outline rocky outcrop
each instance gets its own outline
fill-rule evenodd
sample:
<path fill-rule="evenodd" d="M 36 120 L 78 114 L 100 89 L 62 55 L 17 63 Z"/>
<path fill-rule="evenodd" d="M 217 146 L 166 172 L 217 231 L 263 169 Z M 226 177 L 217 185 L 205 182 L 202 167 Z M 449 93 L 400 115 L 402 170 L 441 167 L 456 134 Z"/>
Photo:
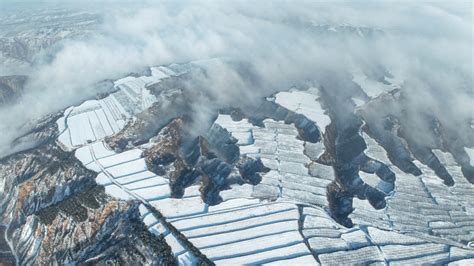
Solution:
<path fill-rule="evenodd" d="M 95 187 L 95 174 L 83 168 L 71 153 L 65 153 L 58 147 L 52 144 L 27 152 L 19 153 L 3 159 L 0 163 L 0 176 L 3 183 L 5 197 L 2 198 L 0 211 L 2 215 L 3 223 L 7 224 L 7 240 L 14 243 L 13 253 L 17 255 L 20 263 L 34 261 L 37 255 L 38 248 L 41 244 L 42 238 L 38 235 L 34 238 L 29 236 L 40 227 L 37 215 L 40 211 L 58 203 L 75 194 Z"/>
<path fill-rule="evenodd" d="M 155 87 L 161 85 L 161 83 L 177 82 L 175 81 L 181 77 L 170 77 L 165 79 L 148 89 L 157 97 L 158 101 L 154 103 L 151 107 L 136 115 L 136 118 L 128 123 L 121 131 L 116 134 L 105 139 L 109 146 L 119 152 L 132 147 L 145 143 L 150 139 L 158 134 L 160 130 L 170 123 L 173 119 L 181 117 L 191 117 L 191 106 L 192 98 L 187 91 L 184 91 L 175 87 L 169 87 L 166 89 L 159 89 Z"/>
<path fill-rule="evenodd" d="M 195 140 L 186 140 L 183 135 L 183 130 L 184 122 L 182 118 L 177 118 L 163 128 L 157 136 L 151 140 L 151 147 L 147 149 L 142 153 L 149 170 L 159 175 L 167 175 L 170 181 L 170 185 L 172 193 L 172 197 L 181 198 L 184 194 L 184 189 L 194 183 L 197 179 L 199 175 L 194 169 L 194 165 L 197 159 L 195 155 L 200 156 L 199 145 L 199 141 Z"/>
<path fill-rule="evenodd" d="M 200 166 L 200 171 L 202 174 L 202 182 L 203 184 L 200 190 L 202 194 L 203 201 L 211 205 L 216 205 L 222 202 L 222 198 L 219 196 L 219 192 L 229 187 L 225 179 L 228 177 L 232 170 L 231 166 L 223 161 L 217 158 L 213 158 L 204 162 Z"/>
<path fill-rule="evenodd" d="M 7 197 L 1 202 L 1 208 L 5 219 L 9 219 L 5 215 L 11 212 L 13 216 L 25 217 L 35 213 L 40 209 L 45 208 L 62 200 L 66 197 L 95 186 L 94 178 L 97 174 L 82 167 L 81 163 L 75 158 L 73 153 L 64 152 L 57 146 L 53 144 L 49 144 L 28 152 L 19 153 L 6 158 L 0 161 L 0 175 L 4 183 L 4 192 L 11 197 L 15 197 L 13 201 Z"/>
<path fill-rule="evenodd" d="M 212 125 L 203 136 L 193 136 L 192 132 L 188 131 L 189 126 L 184 118 L 176 118 L 162 129 L 157 136 L 151 139 L 142 155 L 145 159 L 148 169 L 155 173 L 169 178 L 172 197 L 181 198 L 184 194 L 185 188 L 197 183 L 201 182 L 201 194 L 203 201 L 211 205 L 219 204 L 222 200 L 219 195 L 220 191 L 229 189 L 231 185 L 249 183 L 255 185 L 261 181 L 260 174 L 270 170 L 263 165 L 261 161 L 244 156 L 240 156 L 239 148 L 236 144 L 237 140 L 226 130 L 216 124 Z"/>
<path fill-rule="evenodd" d="M 261 182 L 262 178 L 259 173 L 265 173 L 270 171 L 269 167 L 264 166 L 260 159 L 255 160 L 255 159 L 245 156 L 238 162 L 237 167 L 242 178 L 244 180 L 248 183 L 253 184 L 251 185 L 256 185 Z"/>
<path fill-rule="evenodd" d="M 121 265 L 127 264 L 168 265 L 175 264 L 170 248 L 166 243 L 162 236 L 157 236 L 149 232 L 140 219 L 138 204 L 121 202 L 113 200 L 109 200 L 100 207 L 90 212 L 86 220 L 77 222 L 72 215 L 65 218 L 58 216 L 48 225 L 39 227 L 35 233 L 43 239 L 36 263 L 41 264 L 49 264 L 53 263 L 66 264 L 71 262 L 104 265 L 116 264 Z"/>
<path fill-rule="evenodd" d="M 229 164 L 233 164 L 237 162 L 240 156 L 240 151 L 237 145 L 237 139 L 232 136 L 227 130 L 219 126 L 220 125 L 213 124 L 204 136 L 207 142 L 207 150 L 208 156 L 213 157 L 217 157 L 222 158 L 225 162 Z"/>
<path fill-rule="evenodd" d="M 0 160 L 0 179 L 3 189 L 3 194 L 0 203 L 2 223 L 6 225 L 6 243 L 11 243 L 11 253 L 17 257 L 19 265 L 32 263 L 45 264 L 57 263 L 66 264 L 73 261 L 85 263 L 89 262 L 100 264 L 111 262 L 126 264 L 137 262 L 148 264 L 159 263 L 175 263 L 164 240 L 151 234 L 140 220 L 140 215 L 137 203 L 127 203 L 114 200 L 105 195 L 102 188 L 95 184 L 96 173 L 86 169 L 75 157 L 74 153 L 66 152 L 53 143 L 46 143 L 33 150 L 18 153 Z"/>

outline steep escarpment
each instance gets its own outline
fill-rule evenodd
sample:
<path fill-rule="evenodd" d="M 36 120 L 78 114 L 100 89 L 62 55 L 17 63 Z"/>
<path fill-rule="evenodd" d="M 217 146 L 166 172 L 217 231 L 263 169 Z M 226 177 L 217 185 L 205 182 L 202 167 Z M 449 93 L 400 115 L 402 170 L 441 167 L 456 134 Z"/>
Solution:
<path fill-rule="evenodd" d="M 41 264 L 78 262 L 104 264 L 112 262 L 126 264 L 139 261 L 144 264 L 163 263 L 172 264 L 174 260 L 165 241 L 150 233 L 141 221 L 137 203 L 118 201 L 106 195 L 101 187 L 95 183 L 96 173 L 85 168 L 72 152 L 66 152 L 53 142 L 49 141 L 34 149 L 12 155 L 0 160 L 0 180 L 2 187 L 2 195 L 0 203 L 0 211 L 5 237 L 2 241 L 2 249 L 7 246 L 12 255 L 8 257 L 9 262 L 13 258 L 20 264 L 37 263 Z M 45 125 L 39 128 L 49 128 Z"/>
<path fill-rule="evenodd" d="M 80 162 L 75 159 L 72 153 L 67 153 L 63 151 L 57 146 L 53 144 L 49 144 L 34 150 L 13 155 L 2 160 L 0 168 L 2 179 L 4 183 L 4 192 L 7 196 L 2 200 L 1 205 L 4 219 L 12 219 L 6 215 L 10 215 L 14 217 L 26 217 L 35 213 L 40 209 L 47 207 L 60 201 L 69 196 L 94 186 L 95 173 L 83 168 Z"/>
<path fill-rule="evenodd" d="M 89 212 L 85 221 L 79 222 L 75 221 L 73 216 L 62 217 L 58 216 L 48 225 L 40 227 L 36 233 L 41 235 L 43 239 L 36 263 L 41 264 L 78 262 L 102 265 L 117 264 L 158 264 L 170 265 L 174 264 L 174 259 L 171 254 L 171 250 L 163 238 L 150 233 L 139 218 L 138 204 L 121 202 L 109 198 L 102 206 Z"/>
<path fill-rule="evenodd" d="M 201 192 L 203 201 L 211 205 L 219 204 L 223 200 L 219 195 L 220 191 L 229 189 L 231 185 L 249 183 L 256 184 L 260 182 L 261 178 L 258 174 L 267 171 L 259 159 L 249 158 L 245 156 L 241 157 L 238 146 L 234 143 L 238 141 L 226 130 L 218 125 L 213 125 L 204 135 L 194 136 L 188 131 L 189 125 L 186 125 L 186 119 L 177 118 L 163 128 L 157 136 L 153 138 L 147 146 L 152 146 L 144 151 L 143 156 L 149 170 L 159 175 L 163 175 L 169 178 L 172 197 L 181 198 L 186 188 L 194 184 L 201 184 Z"/>
<path fill-rule="evenodd" d="M 361 119 L 354 115 L 353 110 L 354 106 L 350 103 L 350 99 L 340 95 L 342 92 L 332 87 L 327 87 L 322 89 L 323 98 L 328 109 L 332 122 L 326 127 L 326 131 L 324 136 L 325 152 L 317 161 L 330 165 L 334 168 L 335 180 L 327 186 L 327 195 L 330 213 L 334 219 L 345 226 L 352 227 L 353 223 L 348 217 L 353 210 L 353 199 L 356 198 L 366 200 L 376 209 L 383 209 L 386 205 L 385 196 L 394 189 L 395 174 L 383 163 L 367 156 L 365 153 L 367 146 L 364 139 L 360 133 L 363 123 Z M 371 186 L 362 179 L 359 171 L 371 174 L 376 174 L 380 180 L 387 183 L 386 191 Z"/>
<path fill-rule="evenodd" d="M 184 121 L 180 118 L 174 120 L 161 130 L 159 134 L 153 140 L 153 146 L 143 152 L 143 156 L 145 159 L 148 169 L 156 174 L 163 175 L 167 174 L 170 181 L 172 196 L 178 198 L 183 196 L 185 188 L 196 182 L 199 175 L 195 170 L 193 166 L 199 157 L 200 151 L 194 149 L 199 149 L 198 139 L 189 141 L 185 140 L 182 132 Z"/>

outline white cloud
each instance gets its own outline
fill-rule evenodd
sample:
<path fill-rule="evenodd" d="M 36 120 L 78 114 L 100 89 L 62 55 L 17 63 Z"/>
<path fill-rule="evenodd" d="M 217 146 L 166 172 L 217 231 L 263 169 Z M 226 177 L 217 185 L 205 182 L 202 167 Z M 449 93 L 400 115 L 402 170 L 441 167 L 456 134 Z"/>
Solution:
<path fill-rule="evenodd" d="M 409 87 L 413 96 L 413 104 L 439 107 L 452 106 L 464 117 L 474 110 L 467 99 L 471 99 L 473 70 L 472 55 L 472 5 L 468 2 L 414 3 L 410 1 L 392 1 L 381 3 L 377 1 L 336 2 L 292 1 L 181 1 L 158 4 L 142 1 L 135 8 L 131 5 L 121 8 L 119 4 L 104 13 L 104 23 L 100 28 L 99 36 L 80 41 L 66 41 L 49 62 L 36 66 L 31 75 L 28 91 L 15 106 L 0 111 L 1 129 L 3 146 L 19 133 L 15 129 L 28 120 L 58 110 L 92 96 L 97 92 L 91 84 L 109 78 L 116 78 L 145 66 L 182 62 L 217 57 L 233 58 L 250 64 L 255 74 L 261 81 L 258 88 L 250 88 L 233 70 L 222 67 L 213 70 L 220 71 L 209 83 L 208 89 L 221 103 L 227 103 L 239 98 L 250 101 L 254 94 L 264 94 L 276 89 L 283 89 L 300 82 L 313 79 L 322 71 L 343 72 L 354 66 L 373 69 L 383 66 L 415 86 Z M 360 26 L 382 30 L 385 34 L 372 38 L 361 38 L 356 34 L 347 34 L 343 37 L 330 37 L 315 32 L 314 25 L 345 25 Z"/>

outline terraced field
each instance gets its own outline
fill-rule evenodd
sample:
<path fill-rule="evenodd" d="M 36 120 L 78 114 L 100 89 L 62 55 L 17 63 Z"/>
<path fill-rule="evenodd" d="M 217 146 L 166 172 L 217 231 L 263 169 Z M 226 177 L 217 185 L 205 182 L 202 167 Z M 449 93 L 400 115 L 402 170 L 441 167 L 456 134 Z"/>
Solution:
<path fill-rule="evenodd" d="M 145 89 L 146 84 L 157 82 L 169 74 L 155 69 L 151 77 L 126 78 L 115 83 L 118 91 L 101 100 L 84 102 L 81 106 L 69 108 L 58 125 L 64 124 L 64 131 L 58 140 L 64 146 L 75 149 L 75 156 L 88 168 L 99 173 L 96 180 L 111 196 L 126 200 L 137 200 L 142 203 L 140 210 L 142 218 L 151 233 L 163 235 L 181 264 L 194 264 L 204 256 L 219 265 L 250 264 L 292 264 L 301 265 L 346 263 L 351 264 L 377 264 L 474 263 L 474 251 L 466 246 L 474 239 L 473 206 L 474 187 L 463 178 L 459 167 L 450 154 L 436 150 L 436 154 L 455 178 L 456 186 L 447 188 L 431 170 L 419 162 L 415 162 L 424 174 L 419 177 L 404 173 L 391 163 L 382 147 L 365 133 L 361 133 L 367 145 L 366 155 L 388 165 L 396 175 L 396 188 L 393 192 L 375 174 L 361 173 L 362 181 L 387 194 L 387 207 L 377 211 L 365 201 L 354 199 L 355 210 L 351 216 L 355 223 L 354 228 L 345 228 L 334 221 L 329 214 L 326 186 L 335 179 L 332 167 L 315 161 L 326 150 L 322 142 L 310 143 L 299 138 L 296 125 L 270 119 L 263 120 L 263 126 L 255 126 L 246 119 L 234 121 L 230 115 L 219 114 L 214 123 L 228 131 L 236 140 L 241 155 L 259 159 L 270 171 L 262 175 L 262 181 L 258 185 L 234 184 L 219 193 L 224 202 L 213 206 L 203 203 L 200 182 L 187 187 L 182 198 L 171 198 L 170 179 L 150 172 L 142 154 L 147 146 L 140 146 L 118 153 L 110 149 L 103 139 L 124 127 L 126 122 L 134 119 L 134 115 L 158 100 Z M 332 122 L 319 102 L 319 90 L 311 89 L 307 91 L 292 91 L 275 94 L 273 101 L 284 108 L 307 117 L 317 125 L 321 132 Z"/>
<path fill-rule="evenodd" d="M 65 111 L 65 116 L 58 121 L 58 125 L 62 133 L 59 137 L 59 141 L 66 147 L 71 149 L 79 147 L 89 142 L 94 142 L 119 132 L 134 115 L 141 112 L 151 106 L 157 99 L 144 87 L 155 84 L 161 79 L 169 75 L 165 73 L 173 74 L 171 70 L 168 70 L 163 67 L 151 68 L 152 75 L 139 77 L 137 78 L 130 76 L 116 81 L 115 84 L 117 91 L 102 99 L 98 100 L 89 100 L 76 107 L 71 107 Z"/>

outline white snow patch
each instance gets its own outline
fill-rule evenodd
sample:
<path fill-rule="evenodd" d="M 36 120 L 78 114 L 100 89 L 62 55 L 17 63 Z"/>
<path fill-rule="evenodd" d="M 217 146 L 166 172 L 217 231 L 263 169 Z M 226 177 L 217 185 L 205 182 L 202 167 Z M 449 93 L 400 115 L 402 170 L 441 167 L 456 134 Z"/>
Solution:
<path fill-rule="evenodd" d="M 65 113 L 63 117 L 57 121 L 59 129 L 62 133 L 58 139 L 67 149 L 71 149 L 79 147 L 91 142 L 97 141 L 119 132 L 134 115 L 143 111 L 150 107 L 157 99 L 146 87 L 159 81 L 168 76 L 161 68 L 156 68 L 152 70 L 152 76 L 146 76 L 138 77 L 129 76 L 115 81 L 115 86 L 119 90 L 102 99 L 86 101 L 80 105 L 71 109 L 70 113 Z"/>
<path fill-rule="evenodd" d="M 357 108 L 358 107 L 363 106 L 365 103 L 365 101 L 359 98 L 353 97 L 352 98 Z"/>
<path fill-rule="evenodd" d="M 470 165 L 473 166 L 474 166 L 474 149 L 465 147 L 464 148 L 470 159 Z"/>
<path fill-rule="evenodd" d="M 238 140 L 237 145 L 241 146 L 250 145 L 253 141 L 252 132 L 253 124 L 249 123 L 247 119 L 243 119 L 240 121 L 233 121 L 230 115 L 225 115 L 219 114 L 218 118 L 216 119 L 214 123 L 219 125 L 229 131 L 233 137 L 234 137 Z"/>
<path fill-rule="evenodd" d="M 309 119 L 315 122 L 323 133 L 324 133 L 326 126 L 330 124 L 330 118 L 325 112 L 318 100 L 319 96 L 318 97 L 319 91 L 315 88 L 311 88 L 307 91 L 302 91 L 280 92 L 275 95 L 275 102 L 280 105 L 296 113 L 305 115 Z"/>
<path fill-rule="evenodd" d="M 393 83 L 390 85 L 385 84 L 381 82 L 373 80 L 367 77 L 362 71 L 358 70 L 354 70 L 352 74 L 353 76 L 353 81 L 360 86 L 365 93 L 371 98 L 374 98 L 384 93 L 400 87 L 400 86 L 395 83 Z"/>

